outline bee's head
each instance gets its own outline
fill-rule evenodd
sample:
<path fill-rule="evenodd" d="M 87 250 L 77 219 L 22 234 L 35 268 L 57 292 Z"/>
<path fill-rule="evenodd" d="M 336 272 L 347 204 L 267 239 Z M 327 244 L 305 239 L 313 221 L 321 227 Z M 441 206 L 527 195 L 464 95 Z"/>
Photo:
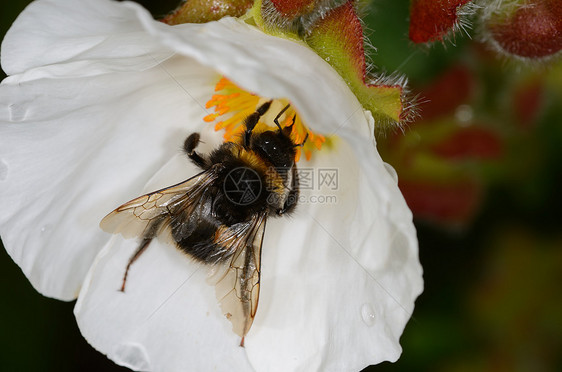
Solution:
<path fill-rule="evenodd" d="M 267 131 L 254 135 L 251 141 L 250 148 L 272 164 L 277 168 L 289 168 L 293 166 L 296 153 L 295 145 L 290 137 L 291 129 L 290 127 L 286 127 L 275 131 Z"/>

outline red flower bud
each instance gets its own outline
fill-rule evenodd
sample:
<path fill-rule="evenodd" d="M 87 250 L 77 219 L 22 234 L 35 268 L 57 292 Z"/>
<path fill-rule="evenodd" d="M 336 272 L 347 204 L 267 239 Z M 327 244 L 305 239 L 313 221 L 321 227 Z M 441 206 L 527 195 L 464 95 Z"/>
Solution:
<path fill-rule="evenodd" d="M 490 16 L 486 23 L 489 32 L 494 44 L 504 53 L 524 58 L 537 59 L 548 57 L 562 50 L 562 0 L 529 0 L 513 9 L 507 9 L 507 16 L 501 8 Z"/>
<path fill-rule="evenodd" d="M 275 8 L 279 13 L 285 17 L 290 18 L 308 13 L 312 11 L 318 2 L 317 0 L 271 0 L 271 2 Z"/>
<path fill-rule="evenodd" d="M 471 0 L 443 0 L 439 1 L 433 0 L 412 0 L 410 11 L 410 18 L 409 39 L 415 43 L 423 43 L 437 41 L 443 41 L 444 37 L 451 32 L 458 23 L 459 19 L 459 9 Z"/>

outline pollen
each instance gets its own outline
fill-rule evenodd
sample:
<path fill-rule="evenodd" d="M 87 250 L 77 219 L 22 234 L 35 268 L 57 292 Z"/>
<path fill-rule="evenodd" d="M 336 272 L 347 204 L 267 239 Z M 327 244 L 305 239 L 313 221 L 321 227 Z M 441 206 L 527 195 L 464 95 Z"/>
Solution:
<path fill-rule="evenodd" d="M 214 112 L 204 117 L 204 121 L 214 123 L 216 131 L 224 129 L 224 141 L 240 142 L 244 128 L 244 119 L 254 112 L 266 99 L 242 89 L 226 78 L 222 76 L 215 86 L 215 93 L 205 105 L 207 109 L 213 108 Z M 295 161 L 299 161 L 303 152 L 306 159 L 310 160 L 314 151 L 318 151 L 324 146 L 329 146 L 331 142 L 330 138 L 313 132 L 303 122 L 293 106 L 290 106 L 278 120 L 282 128 L 293 124 L 291 134 L 291 138 L 295 144 L 302 144 L 305 139 L 304 145 L 298 147 Z M 268 130 L 275 130 L 274 117 L 290 102 L 285 99 L 274 99 L 271 107 L 256 126 L 254 131 L 259 133 Z"/>

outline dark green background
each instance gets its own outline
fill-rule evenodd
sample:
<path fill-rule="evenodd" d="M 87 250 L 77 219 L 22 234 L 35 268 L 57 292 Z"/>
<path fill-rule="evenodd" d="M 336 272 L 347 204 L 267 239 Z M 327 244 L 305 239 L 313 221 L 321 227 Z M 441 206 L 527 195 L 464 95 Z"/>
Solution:
<path fill-rule="evenodd" d="M 544 153 L 544 163 L 541 168 L 527 177 L 523 174 L 524 185 L 503 182 L 490 187 L 486 201 L 474 222 L 463 230 L 449 231 L 416 221 L 420 243 L 420 258 L 424 268 L 425 290 L 417 302 L 415 313 L 401 340 L 405 352 L 396 364 L 386 363 L 371 367 L 365 371 L 560 371 L 560 327 L 555 325 L 562 322 L 558 277 L 541 277 L 541 272 L 561 272 L 562 266 L 543 266 L 533 263 L 534 256 L 546 254 L 544 261 L 557 265 L 560 237 L 560 212 L 562 205 L 559 194 L 562 189 L 560 139 L 561 116 L 559 97 L 553 95 L 550 110 L 544 115 L 535 139 Z M 74 303 L 66 303 L 46 298 L 38 294 L 3 249 L 0 249 L 0 297 L 2 301 L 0 308 L 0 370 L 8 371 L 123 371 L 91 348 L 79 334 L 72 311 Z M 379 0 L 373 3 L 378 6 L 365 18 L 371 41 L 378 49 L 372 56 L 378 67 L 389 72 L 399 69 L 410 77 L 414 85 L 425 83 L 456 60 L 463 58 L 463 50 L 469 39 L 460 37 L 456 41 L 457 47 L 438 45 L 430 49 L 411 46 L 407 38 L 408 1 Z M 517 266 L 506 266 L 503 278 L 507 283 L 485 314 L 491 313 L 489 324 L 481 319 L 489 319 L 473 306 L 473 297 L 486 290 L 486 279 L 491 262 L 511 262 L 509 243 L 504 237 L 522 229 L 541 243 L 537 255 L 530 253 L 530 263 L 524 262 Z M 4 34 L 17 15 L 29 1 L 23 0 L 0 3 L 0 35 Z M 531 334 L 510 332 L 519 325 L 500 325 L 515 311 L 527 311 L 523 304 L 539 300 L 537 308 L 521 318 L 527 319 L 531 326 L 524 328 Z M 141 1 L 158 16 L 174 7 L 175 1 Z M 539 351 L 517 357 L 517 350 L 526 348 Z M 519 292 L 521 283 L 530 283 L 530 289 Z M 551 314 L 549 318 L 536 324 L 537 318 Z M 526 194 L 518 189 L 534 190 Z"/>

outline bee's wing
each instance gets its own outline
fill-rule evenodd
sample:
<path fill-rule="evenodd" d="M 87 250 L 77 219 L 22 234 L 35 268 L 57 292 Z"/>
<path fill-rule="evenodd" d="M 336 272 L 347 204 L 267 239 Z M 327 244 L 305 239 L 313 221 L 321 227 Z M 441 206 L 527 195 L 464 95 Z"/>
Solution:
<path fill-rule="evenodd" d="M 216 265 L 209 281 L 215 284 L 217 298 L 223 312 L 233 325 L 233 331 L 243 338 L 251 327 L 257 310 L 259 295 L 260 279 L 261 251 L 267 216 L 267 212 L 254 215 L 250 221 L 234 225 L 221 231 L 215 242 L 231 249 L 232 255 L 225 263 Z"/>
<path fill-rule="evenodd" d="M 197 203 L 207 188 L 217 177 L 215 168 L 210 168 L 181 183 L 141 196 L 122 205 L 103 218 L 99 226 L 105 231 L 111 233 L 120 233 L 126 238 L 141 236 L 142 237 L 152 237 L 158 234 L 160 231 L 153 231 L 155 226 L 158 230 L 166 218 L 170 217 L 177 208 L 182 206 L 187 207 L 187 204 Z"/>

